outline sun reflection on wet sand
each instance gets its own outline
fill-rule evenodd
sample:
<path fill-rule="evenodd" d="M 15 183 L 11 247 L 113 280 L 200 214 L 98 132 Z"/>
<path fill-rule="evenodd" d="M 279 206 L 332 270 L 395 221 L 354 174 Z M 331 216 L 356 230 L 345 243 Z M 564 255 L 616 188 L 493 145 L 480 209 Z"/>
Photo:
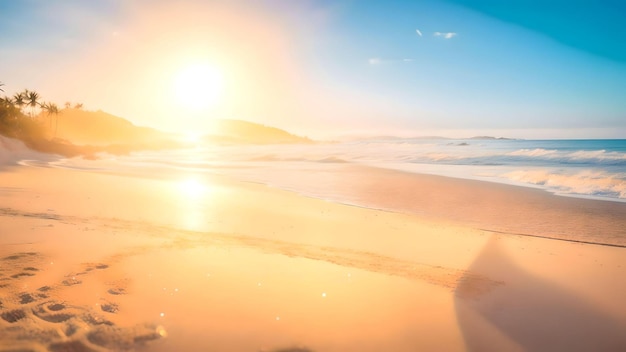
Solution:
<path fill-rule="evenodd" d="M 207 193 L 209 189 L 207 185 L 196 178 L 187 178 L 179 181 L 179 187 L 182 194 L 188 198 L 197 198 L 201 197 Z"/>
<path fill-rule="evenodd" d="M 168 338 L 150 347 L 157 351 L 167 351 L 173 346 L 195 350 L 273 350 L 287 346 L 305 346 L 314 351 L 378 351 L 382 350 L 411 351 L 417 346 L 425 349 L 442 347 L 441 341 L 447 341 L 447 350 L 459 350 L 463 344 L 460 335 L 448 327 L 455 324 L 454 312 L 449 307 L 449 295 L 430 295 L 430 291 L 447 292 L 444 288 L 356 269 L 347 275 L 345 267 L 320 261 L 259 252 L 251 249 L 234 246 L 196 246 L 191 249 L 168 250 L 138 258 L 131 259 L 126 267 L 133 276 L 139 278 L 134 284 L 137 295 L 128 296 L 127 309 L 134 309 L 133 316 L 160 316 L 159 322 L 167 332 Z M 419 297 L 440 297 L 421 301 Z M 177 294 L 170 294 L 174 287 L 179 288 Z"/>
<path fill-rule="evenodd" d="M 210 187 L 208 183 L 197 176 L 182 179 L 175 184 L 177 193 L 176 201 L 180 214 L 180 222 L 179 226 L 184 229 L 197 231 L 206 229 L 207 223 L 212 221 L 210 208 L 214 201 L 215 190 Z"/>

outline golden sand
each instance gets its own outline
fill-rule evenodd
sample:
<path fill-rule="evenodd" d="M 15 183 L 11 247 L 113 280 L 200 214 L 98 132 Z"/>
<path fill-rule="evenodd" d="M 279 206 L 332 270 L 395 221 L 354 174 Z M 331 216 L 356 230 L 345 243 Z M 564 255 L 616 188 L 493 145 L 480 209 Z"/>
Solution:
<path fill-rule="evenodd" d="M 0 172 L 0 350 L 55 351 L 360 351 L 559 351 L 620 350 L 626 347 L 626 310 L 625 249 L 499 233 L 455 219 L 427 213 L 419 217 L 336 204 L 262 186 L 237 182 L 215 176 L 200 179 L 151 179 L 46 168 L 20 167 Z M 463 181 L 429 177 L 425 188 L 454 189 L 459 199 L 476 199 L 477 187 L 463 187 Z M 535 211 L 534 206 L 518 207 L 507 202 L 506 193 L 521 190 L 484 184 L 490 193 L 491 208 L 513 207 L 516 214 Z M 460 211 L 466 204 L 448 203 L 451 211 Z M 565 215 L 557 221 L 567 221 L 567 206 L 557 209 Z"/>

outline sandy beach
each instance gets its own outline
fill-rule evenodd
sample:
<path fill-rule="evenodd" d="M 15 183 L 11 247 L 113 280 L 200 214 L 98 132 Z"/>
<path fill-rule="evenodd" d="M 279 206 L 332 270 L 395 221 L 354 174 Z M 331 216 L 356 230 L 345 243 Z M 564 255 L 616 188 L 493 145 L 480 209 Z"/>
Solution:
<path fill-rule="evenodd" d="M 0 0 L 0 209 L 0 352 L 626 352 L 626 20 L 626 1 L 571 1 L 567 2 L 460 0 L 428 1 L 124 0 Z"/>
<path fill-rule="evenodd" d="M 626 20 L 626 1 L 544 1 L 447 0 L 443 1 L 111 0 L 0 0 L 0 347 L 3 352 L 626 352 Z"/>
<path fill-rule="evenodd" d="M 0 172 L 0 351 L 525 351 L 618 351 L 626 348 L 626 302 L 621 298 L 626 290 L 624 248 L 518 235 L 525 215 L 531 225 L 547 221 L 556 234 L 576 223 L 577 211 L 593 214 L 608 203 L 554 196 L 537 190 L 459 180 L 442 177 L 392 174 L 397 178 L 405 177 L 415 192 L 442 189 L 440 206 L 429 198 L 412 200 L 412 206 L 425 209 L 420 216 L 338 204 L 260 185 L 235 181 L 221 176 L 207 176 L 192 184 L 184 177 L 141 178 L 134 176 L 39 167 L 11 166 Z M 487 203 L 494 209 L 507 209 L 518 218 L 502 219 L 488 227 Z M 614 203 L 603 224 L 623 223 L 624 203 Z M 388 171 L 354 169 L 366 180 L 389 177 Z M 542 218 L 532 201 L 550 205 L 554 211 Z M 474 206 L 472 221 L 456 216 L 445 217 L 444 205 L 451 214 L 462 214 Z M 507 204 L 510 193 L 526 192 L 528 200 Z M 365 198 L 373 196 L 364 185 L 353 189 Z M 397 189 L 407 185 L 395 180 Z"/>

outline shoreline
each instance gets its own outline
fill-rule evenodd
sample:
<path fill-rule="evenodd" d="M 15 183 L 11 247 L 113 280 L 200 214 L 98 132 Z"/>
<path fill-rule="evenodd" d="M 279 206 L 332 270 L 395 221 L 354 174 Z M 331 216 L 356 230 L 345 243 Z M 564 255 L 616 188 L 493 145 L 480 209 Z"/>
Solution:
<path fill-rule="evenodd" d="M 0 349 L 105 351 L 131 349 L 139 351 L 200 350 L 204 349 L 274 351 L 299 348 L 312 351 L 449 350 L 532 350 L 581 351 L 600 346 L 615 350 L 626 346 L 622 332 L 626 326 L 626 304 L 619 296 L 626 288 L 626 283 L 614 279 L 626 274 L 625 249 L 493 233 L 429 214 L 413 215 L 348 206 L 217 175 L 205 175 L 203 188 L 189 188 L 185 174 L 154 179 L 52 168 L 16 167 L 0 172 L 0 261 L 11 265 L 0 267 L 0 337 L 10 345 L 0 344 Z M 359 188 L 351 177 L 342 178 L 364 194 L 370 184 L 405 185 L 388 180 L 402 175 L 353 170 L 363 176 Z M 453 191 L 468 184 L 436 177 L 419 177 L 424 189 Z M 491 194 L 491 205 L 506 206 L 508 188 L 497 188 L 482 194 Z M 448 211 L 467 209 L 463 202 L 456 203 L 442 197 Z"/>
<path fill-rule="evenodd" d="M 315 189 L 299 189 L 289 185 L 238 178 L 241 182 L 248 182 L 313 198 L 350 206 L 455 222 L 460 225 L 490 231 L 516 235 L 540 237 L 550 239 L 622 247 L 626 245 L 626 206 L 624 202 L 558 195 L 536 187 L 423 173 L 416 173 L 392 169 L 350 164 L 316 173 L 315 177 L 332 178 L 334 193 L 324 194 Z M 301 177 L 305 178 L 307 184 L 315 184 L 315 179 L 302 173 Z M 575 217 L 573 222 L 566 221 L 571 213 Z M 500 209 L 496 209 L 498 204 L 508 204 Z M 474 203 L 464 202 L 467 198 Z M 594 237 L 594 233 L 603 235 Z M 479 211 L 486 208 L 490 211 Z"/>
<path fill-rule="evenodd" d="M 406 170 L 400 167 L 388 167 L 373 165 L 364 165 L 366 166 L 412 174 L 425 175 L 429 175 L 452 178 L 457 179 L 477 181 L 491 183 L 507 185 L 515 187 L 520 187 L 532 189 L 541 190 L 549 194 L 561 197 L 590 200 L 602 201 L 620 203 L 626 203 L 626 198 L 620 198 L 587 194 L 579 193 L 569 193 L 551 189 L 543 185 L 528 182 L 518 181 L 499 176 L 484 176 L 462 175 L 453 175 L 449 173 L 439 172 L 428 172 L 412 171 Z M 415 164 L 418 165 L 423 165 L 427 167 L 434 165 L 432 164 Z M 461 166 L 459 165 L 447 165 L 450 166 Z M 433 164 L 437 166 L 442 166 L 440 165 Z"/>
<path fill-rule="evenodd" d="M 367 209 L 384 211 L 455 222 L 459 225 L 506 234 L 619 247 L 626 247 L 626 214 L 626 202 L 556 194 L 539 187 L 426 173 L 418 173 L 388 168 L 355 164 L 348 164 L 323 171 L 335 178 L 334 190 L 339 193 L 328 195 L 319 194 L 314 190 L 300 189 L 261 180 L 251 180 L 210 169 L 195 174 L 208 178 L 215 177 L 260 185 L 310 198 L 333 202 L 337 204 L 360 207 Z M 487 201 L 477 198 L 476 202 L 483 204 L 494 198 L 501 203 L 507 195 L 514 195 L 510 200 L 509 209 L 524 208 L 523 212 L 528 214 L 529 208 L 537 207 L 528 218 L 503 214 L 503 219 L 476 213 L 470 206 L 450 213 L 445 204 L 458 202 L 451 192 L 456 192 L 459 197 L 488 197 Z M 45 166 L 64 170 L 155 179 L 154 174 L 149 175 L 144 172 L 135 172 L 134 168 L 122 170 L 107 170 L 75 168 L 65 166 Z M 445 199 L 423 187 L 423 183 L 442 184 L 449 189 L 443 193 Z M 551 216 L 556 216 L 556 233 L 552 224 L 537 227 L 536 223 L 547 222 L 543 212 L 549 212 Z M 185 171 L 170 169 L 157 179 L 176 178 Z M 564 219 L 572 210 L 578 214 L 575 224 L 564 226 Z M 418 200 L 416 205 L 410 193 L 423 192 L 429 193 Z M 22 167 L 43 167 L 37 164 L 26 164 L 19 162 Z M 601 233 L 602 237 L 590 237 L 589 233 Z M 390 200 L 389 189 L 393 190 L 393 201 Z M 311 179 L 309 184 L 314 184 L 315 180 Z M 360 189 L 354 190 L 356 184 Z"/>
<path fill-rule="evenodd" d="M 346 161 L 331 155 L 330 159 L 340 161 L 324 161 L 329 158 L 322 159 L 317 163 L 313 160 L 306 160 L 321 168 L 325 162 L 339 166 L 344 163 L 355 167 L 372 168 L 410 174 L 439 176 L 463 180 L 478 181 L 496 184 L 500 184 L 531 189 L 538 189 L 555 196 L 579 199 L 603 201 L 626 204 L 626 198 L 613 197 L 571 192 L 566 192 L 528 181 L 522 181 L 494 175 L 488 176 L 474 175 L 466 170 L 461 172 L 452 170 L 456 168 L 468 167 L 470 165 L 405 163 L 401 164 L 384 162 L 371 164 Z M 21 141 L 6 137 L 0 136 L 0 149 L 6 152 L 7 156 L 0 157 L 0 164 L 14 163 L 25 166 L 40 166 L 39 160 L 45 160 L 44 164 L 55 158 L 68 161 L 72 159 L 63 156 L 38 152 L 28 149 Z M 314 192 L 304 192 L 294 187 L 276 185 L 277 188 L 294 190 L 301 194 L 318 197 Z M 203 169 L 190 168 L 188 172 L 215 172 L 211 168 Z M 73 169 L 73 167 L 55 163 L 54 167 Z M 139 150 L 134 153 L 147 153 L 150 157 L 151 150 Z M 217 165 L 217 169 L 239 166 Z M 189 150 L 185 148 L 168 150 L 174 152 Z M 167 172 L 172 172 L 166 166 L 161 169 Z M 535 142 L 549 142 L 552 140 L 538 140 Z M 272 182 L 254 181 L 270 185 Z M 277 167 L 292 167 L 286 164 Z M 126 160 L 132 163 L 134 159 L 130 158 Z M 89 161 L 98 162 L 98 158 Z M 489 167 L 487 164 L 479 167 Z M 263 156 L 257 160 L 263 160 Z M 178 166 L 185 168 L 183 164 Z M 103 154 L 114 156 L 114 154 Z"/>

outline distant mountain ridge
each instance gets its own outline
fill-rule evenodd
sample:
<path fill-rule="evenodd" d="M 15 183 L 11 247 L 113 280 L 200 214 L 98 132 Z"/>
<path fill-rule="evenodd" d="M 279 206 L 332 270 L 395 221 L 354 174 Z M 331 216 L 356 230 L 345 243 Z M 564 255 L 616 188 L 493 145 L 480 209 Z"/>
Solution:
<path fill-rule="evenodd" d="M 157 130 L 152 128 L 137 126 L 125 119 L 102 111 L 89 111 L 78 109 L 63 109 L 58 117 L 58 128 L 53 125 L 51 129 L 56 131 L 56 137 L 78 145 L 99 145 L 122 144 L 150 144 L 161 141 L 171 139 L 172 135 Z"/>
<path fill-rule="evenodd" d="M 210 143 L 227 144 L 281 144 L 314 143 L 311 139 L 304 137 L 297 136 L 286 131 L 275 127 L 267 126 L 243 120 L 226 119 L 216 120 L 215 129 L 211 133 L 205 136 L 205 141 Z"/>
<path fill-rule="evenodd" d="M 385 135 L 380 136 L 351 137 L 346 138 L 346 140 L 363 141 L 399 141 L 422 140 L 517 140 L 513 138 L 500 137 L 486 136 L 476 136 L 468 138 L 458 138 L 438 136 L 420 136 L 404 137 Z"/>
<path fill-rule="evenodd" d="M 514 140 L 516 139 L 510 138 L 501 137 L 485 136 L 475 136 L 468 139 L 477 140 Z"/>
<path fill-rule="evenodd" d="M 137 126 L 125 119 L 102 111 L 88 111 L 77 109 L 64 109 L 58 116 L 59 122 L 57 138 L 79 145 L 110 145 L 115 144 L 138 145 L 153 145 L 168 141 L 178 140 L 177 135 L 173 133 L 168 133 L 147 127 Z M 203 140 L 210 143 L 225 144 L 277 144 L 300 143 L 312 143 L 311 139 L 294 135 L 284 130 L 247 121 L 222 119 L 216 120 L 214 128 L 203 133 Z M 54 130 L 54 125 L 50 128 Z"/>

